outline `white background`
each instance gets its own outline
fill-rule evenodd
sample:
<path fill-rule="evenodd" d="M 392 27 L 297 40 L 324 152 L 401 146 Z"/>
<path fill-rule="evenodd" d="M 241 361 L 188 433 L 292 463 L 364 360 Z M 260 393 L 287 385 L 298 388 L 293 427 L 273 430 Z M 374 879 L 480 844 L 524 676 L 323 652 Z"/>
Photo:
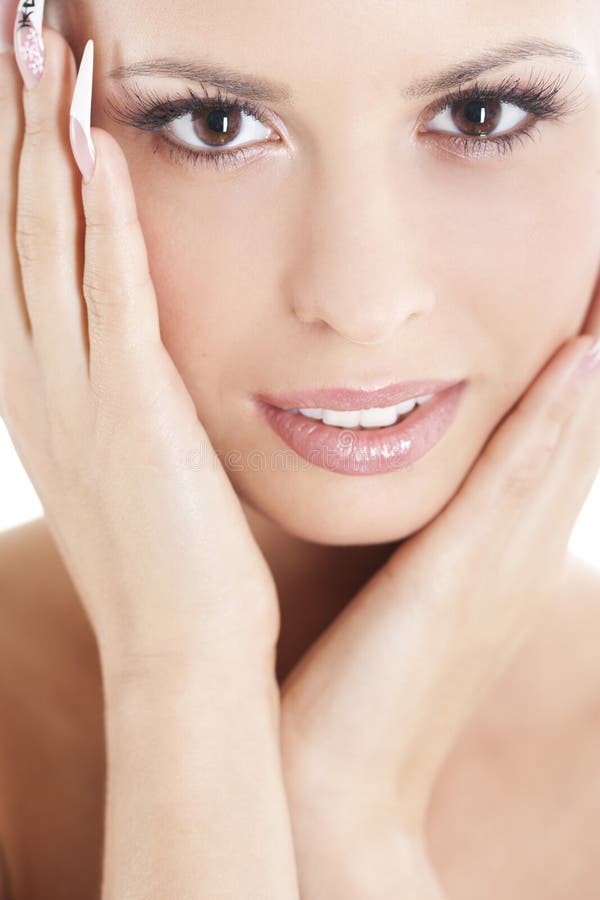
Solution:
<path fill-rule="evenodd" d="M 0 418 L 0 532 L 44 515 L 43 510 L 33 486 L 26 473 L 14 448 L 4 422 Z M 587 560 L 600 568 L 600 474 L 585 503 L 571 536 L 570 549 L 573 553 Z"/>

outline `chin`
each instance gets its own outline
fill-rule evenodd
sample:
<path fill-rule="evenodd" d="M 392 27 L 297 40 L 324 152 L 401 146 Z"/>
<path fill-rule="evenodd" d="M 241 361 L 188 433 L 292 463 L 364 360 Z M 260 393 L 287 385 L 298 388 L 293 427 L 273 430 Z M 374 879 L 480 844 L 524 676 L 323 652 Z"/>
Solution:
<path fill-rule="evenodd" d="M 399 472 L 369 477 L 350 477 L 315 469 L 314 486 L 310 486 L 310 475 L 295 476 L 281 473 L 266 484 L 264 473 L 260 482 L 256 479 L 234 484 L 237 495 L 257 512 L 289 534 L 306 541 L 325 545 L 350 546 L 383 544 L 399 541 L 418 531 L 435 518 L 451 498 L 457 485 L 448 483 L 448 472 L 435 479 L 418 477 L 415 469 L 411 467 Z"/>

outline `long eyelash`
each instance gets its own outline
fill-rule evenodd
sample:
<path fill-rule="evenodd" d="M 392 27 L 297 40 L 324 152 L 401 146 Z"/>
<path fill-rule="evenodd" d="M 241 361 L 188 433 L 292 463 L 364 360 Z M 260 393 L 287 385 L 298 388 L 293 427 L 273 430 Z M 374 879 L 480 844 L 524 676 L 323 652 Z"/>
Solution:
<path fill-rule="evenodd" d="M 109 98 L 106 104 L 106 114 L 116 122 L 150 132 L 160 133 L 173 121 L 190 113 L 210 111 L 217 108 L 223 112 L 242 111 L 262 121 L 268 120 L 269 116 L 265 108 L 249 99 L 232 98 L 225 94 L 218 87 L 216 96 L 210 96 L 203 85 L 202 97 L 189 87 L 185 96 L 167 97 L 155 91 L 140 90 L 135 84 L 133 87 L 122 88 L 123 102 L 119 106 Z M 241 158 L 246 159 L 253 153 L 249 147 L 241 147 L 230 150 L 208 151 L 186 147 L 166 138 L 162 139 L 168 146 L 170 158 L 184 158 L 195 164 L 199 162 L 207 162 L 220 169 Z"/>
<path fill-rule="evenodd" d="M 518 131 L 505 134 L 475 137 L 449 134 L 445 135 L 452 146 L 462 146 L 465 155 L 479 156 L 484 155 L 491 149 L 500 154 L 507 154 L 514 146 L 515 142 L 523 143 L 526 138 L 533 139 L 533 131 L 540 120 L 563 120 L 568 115 L 580 111 L 585 107 L 581 102 L 583 95 L 572 97 L 573 91 L 560 98 L 559 94 L 571 73 L 550 78 L 541 73 L 536 79 L 531 75 L 529 80 L 523 84 L 519 76 L 509 75 L 497 85 L 477 81 L 470 87 L 465 88 L 461 86 L 454 90 L 449 91 L 428 108 L 427 115 L 428 119 L 456 103 L 494 100 L 506 103 L 512 103 L 533 116 L 533 120 L 521 127 Z"/>
<path fill-rule="evenodd" d="M 496 136 L 484 135 L 477 137 L 447 133 L 444 140 L 454 148 L 459 146 L 463 156 L 483 156 L 491 152 L 504 155 L 514 148 L 515 143 L 524 143 L 527 138 L 531 139 L 538 122 L 542 120 L 561 120 L 583 108 L 579 103 L 581 96 L 572 97 L 573 91 L 560 98 L 559 94 L 571 73 L 548 79 L 544 74 L 523 83 L 519 76 L 509 75 L 497 85 L 478 81 L 466 88 L 462 86 L 450 91 L 430 105 L 427 111 L 428 119 L 456 103 L 493 100 L 514 104 L 532 115 L 534 119 L 515 132 Z M 170 159 L 180 161 L 184 159 L 192 164 L 205 163 L 221 169 L 253 156 L 252 148 L 242 147 L 230 150 L 206 151 L 185 146 L 162 136 L 161 132 L 173 121 L 192 112 L 205 112 L 217 108 L 224 112 L 243 111 L 262 122 L 269 121 L 269 113 L 264 107 L 248 99 L 233 98 L 225 94 L 218 87 L 216 96 L 210 96 L 203 85 L 203 96 L 188 87 L 186 94 L 178 97 L 167 97 L 155 91 L 141 90 L 135 85 L 122 88 L 123 101 L 117 106 L 109 97 L 106 107 L 107 115 L 116 122 L 161 135 L 162 143 L 167 145 Z"/>

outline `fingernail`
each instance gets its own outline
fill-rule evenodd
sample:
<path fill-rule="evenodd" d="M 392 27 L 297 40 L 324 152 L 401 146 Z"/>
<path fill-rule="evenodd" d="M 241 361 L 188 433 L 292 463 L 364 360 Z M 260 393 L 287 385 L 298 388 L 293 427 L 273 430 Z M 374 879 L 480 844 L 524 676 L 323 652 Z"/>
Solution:
<path fill-rule="evenodd" d="M 42 75 L 44 66 L 44 46 L 42 28 L 43 22 L 44 0 L 19 0 L 16 17 L 14 24 L 13 42 L 17 63 L 25 84 L 28 89 L 35 87 Z"/>
<path fill-rule="evenodd" d="M 584 383 L 590 377 L 593 372 L 597 371 L 600 367 L 600 338 L 593 343 L 584 355 L 577 369 L 576 376 L 576 382 L 580 384 Z"/>
<path fill-rule="evenodd" d="M 70 111 L 70 141 L 74 157 L 81 172 L 85 183 L 89 181 L 94 173 L 96 156 L 95 148 L 91 136 L 91 108 L 93 73 L 93 40 L 89 39 L 85 46 L 76 80 Z"/>
<path fill-rule="evenodd" d="M 0 0 L 0 54 L 14 51 L 14 33 L 15 11 L 16 4 L 15 0 Z"/>

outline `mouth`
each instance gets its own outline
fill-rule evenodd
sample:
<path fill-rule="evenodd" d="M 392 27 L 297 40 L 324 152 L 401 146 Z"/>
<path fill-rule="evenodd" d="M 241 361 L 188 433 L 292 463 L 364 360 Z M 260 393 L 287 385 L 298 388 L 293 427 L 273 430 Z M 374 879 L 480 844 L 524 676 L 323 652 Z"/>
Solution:
<path fill-rule="evenodd" d="M 417 393 L 414 386 L 389 387 L 373 392 L 355 391 L 335 392 L 331 389 L 267 399 L 265 394 L 257 397 L 257 407 L 270 427 L 289 448 L 314 465 L 348 475 L 363 475 L 378 474 L 407 467 L 418 460 L 440 442 L 456 416 L 468 380 L 464 379 L 456 382 L 427 382 L 418 382 Z M 325 399 L 332 405 L 307 406 L 306 400 Z M 390 404 L 389 397 L 395 400 L 399 393 L 413 394 Z M 424 386 L 430 389 L 427 393 L 422 393 Z"/>

